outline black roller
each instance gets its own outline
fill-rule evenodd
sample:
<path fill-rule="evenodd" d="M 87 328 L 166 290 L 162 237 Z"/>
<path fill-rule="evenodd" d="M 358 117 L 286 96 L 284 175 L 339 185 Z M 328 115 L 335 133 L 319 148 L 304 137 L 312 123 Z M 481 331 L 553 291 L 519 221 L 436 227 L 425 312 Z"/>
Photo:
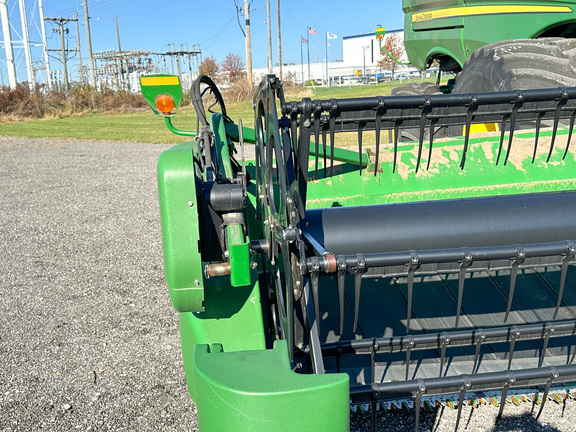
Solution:
<path fill-rule="evenodd" d="M 499 246 L 550 242 L 576 238 L 576 192 L 530 194 L 420 202 L 332 208 L 307 210 L 303 226 L 328 252 L 339 254 L 368 253 L 471 247 Z"/>

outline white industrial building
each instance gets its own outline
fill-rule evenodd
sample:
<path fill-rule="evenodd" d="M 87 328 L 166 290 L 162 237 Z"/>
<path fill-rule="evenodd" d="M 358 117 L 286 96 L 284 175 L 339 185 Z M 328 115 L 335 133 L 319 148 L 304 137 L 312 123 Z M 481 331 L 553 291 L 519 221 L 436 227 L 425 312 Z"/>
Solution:
<path fill-rule="evenodd" d="M 327 73 L 333 82 L 340 83 L 347 83 L 358 75 L 365 76 L 372 76 L 376 74 L 389 72 L 381 70 L 377 63 L 381 58 L 378 39 L 373 33 L 348 36 L 342 37 L 343 51 L 343 61 L 310 63 L 310 72 L 307 64 L 283 65 L 283 74 L 290 77 L 295 82 L 300 83 L 309 79 L 319 82 L 325 82 Z M 258 82 L 268 73 L 268 68 L 253 69 L 254 81 Z M 399 66 L 395 73 L 399 75 L 418 72 L 415 68 L 407 66 Z M 397 33 L 403 43 L 404 35 L 402 28 L 397 30 L 387 31 L 386 37 Z M 279 75 L 279 69 L 277 65 L 273 69 L 274 74 Z M 407 55 L 398 60 L 407 62 Z"/>

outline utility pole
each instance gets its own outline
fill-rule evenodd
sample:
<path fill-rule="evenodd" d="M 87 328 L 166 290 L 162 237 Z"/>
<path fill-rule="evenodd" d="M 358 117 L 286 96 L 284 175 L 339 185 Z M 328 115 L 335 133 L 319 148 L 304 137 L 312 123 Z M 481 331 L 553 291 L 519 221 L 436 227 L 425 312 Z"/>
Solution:
<path fill-rule="evenodd" d="M 247 75 L 248 85 L 251 92 L 253 87 L 252 76 L 252 68 L 251 47 L 250 24 L 250 9 L 249 0 L 244 0 L 245 17 L 246 29 L 246 46 L 247 68 Z"/>
<path fill-rule="evenodd" d="M 79 26 L 78 13 L 76 12 L 74 17 L 76 20 L 77 42 L 77 51 L 79 55 L 79 64 L 80 80 L 83 85 L 86 77 L 84 77 L 83 64 L 81 50 L 81 46 L 80 35 Z"/>
<path fill-rule="evenodd" d="M 70 88 L 67 70 L 67 63 L 66 54 L 68 50 L 66 49 L 64 33 L 68 33 L 69 30 L 64 28 L 64 25 L 72 21 L 77 21 L 77 18 L 51 17 L 45 18 L 46 21 L 53 21 L 59 23 L 59 29 L 52 29 L 53 32 L 59 32 L 61 41 L 61 55 L 63 67 L 64 85 L 67 92 Z"/>
<path fill-rule="evenodd" d="M 12 89 L 16 89 L 17 85 L 15 63 L 14 59 L 13 46 L 11 37 L 11 33 L 8 13 L 7 0 L 0 0 L 0 17 L 2 21 L 2 29 L 4 40 L 5 49 L 6 55 L 6 60 L 8 73 L 9 87 Z"/>
<path fill-rule="evenodd" d="M 281 19 L 280 4 L 280 0 L 277 0 L 277 10 L 278 32 L 278 52 L 279 72 L 279 76 L 282 81 L 283 74 L 282 69 L 282 59 L 281 38 Z"/>
<path fill-rule="evenodd" d="M 90 30 L 88 6 L 88 0 L 84 0 L 85 21 L 86 23 L 87 42 L 88 48 L 89 63 L 91 79 L 91 83 L 92 87 L 96 88 L 96 83 L 94 67 L 94 63 L 92 50 Z"/>
<path fill-rule="evenodd" d="M 267 0 L 267 19 L 268 41 L 268 70 L 270 74 L 273 72 L 272 48 L 271 26 L 270 0 Z"/>

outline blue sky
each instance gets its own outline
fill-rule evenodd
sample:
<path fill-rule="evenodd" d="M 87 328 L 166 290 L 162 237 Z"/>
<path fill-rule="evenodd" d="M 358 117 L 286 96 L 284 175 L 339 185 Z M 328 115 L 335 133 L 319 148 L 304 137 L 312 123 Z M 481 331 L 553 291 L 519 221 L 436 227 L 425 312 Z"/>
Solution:
<path fill-rule="evenodd" d="M 167 44 L 184 45 L 199 45 L 204 57 L 213 56 L 220 62 L 230 53 L 238 54 L 245 60 L 244 38 L 238 24 L 234 0 L 88 0 L 91 22 L 92 44 L 94 52 L 118 48 L 115 19 L 118 19 L 122 50 L 150 50 L 165 53 Z M 325 31 L 337 34 L 338 39 L 330 41 L 329 60 L 342 59 L 342 37 L 373 32 L 378 25 L 386 26 L 389 30 L 403 28 L 403 16 L 400 0 L 357 0 L 352 2 L 309 0 L 281 0 L 282 55 L 284 63 L 300 63 L 300 35 L 306 37 L 307 26 L 313 27 L 318 33 L 310 38 L 310 58 L 323 61 L 325 56 Z M 251 22 L 253 67 L 266 67 L 268 54 L 266 0 L 251 0 Z M 80 18 L 80 36 L 84 59 L 87 55 L 83 0 L 43 0 L 44 16 L 73 17 L 77 11 Z M 21 28 L 17 0 L 8 0 L 13 39 L 17 40 Z M 278 62 L 276 0 L 271 0 L 271 15 L 274 64 Z M 48 47 L 53 49 L 60 48 L 59 35 L 49 29 L 56 26 L 47 24 Z M 25 80 L 25 74 L 19 70 L 24 66 L 23 49 L 16 49 L 19 80 Z M 76 28 L 73 22 L 69 25 L 69 48 L 76 48 Z M 38 22 L 29 18 L 31 40 L 38 40 Z M 32 15 L 37 9 L 38 0 L 26 0 L 27 14 Z M 5 66 L 5 53 L 3 47 L 0 51 L 0 70 Z M 39 48 L 35 48 L 32 54 L 35 60 L 41 60 Z M 51 60 L 52 69 L 60 69 L 61 65 L 57 60 Z M 244 0 L 235 0 L 242 8 Z M 6 82 L 5 69 L 3 76 Z"/>

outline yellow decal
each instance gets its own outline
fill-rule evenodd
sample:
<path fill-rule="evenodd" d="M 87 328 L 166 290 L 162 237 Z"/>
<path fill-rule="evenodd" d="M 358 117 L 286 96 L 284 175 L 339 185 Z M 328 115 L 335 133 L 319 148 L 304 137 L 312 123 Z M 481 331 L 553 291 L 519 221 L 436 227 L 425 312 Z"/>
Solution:
<path fill-rule="evenodd" d="M 140 80 L 142 86 L 154 86 L 175 85 L 180 85 L 179 78 L 176 76 L 143 76 Z"/>
<path fill-rule="evenodd" d="M 502 5 L 500 6 L 480 6 L 460 7 L 444 9 L 440 9 L 432 11 L 415 14 L 412 15 L 412 22 L 415 23 L 428 21 L 445 18 L 454 18 L 477 15 L 502 14 L 535 13 L 572 13 L 573 11 L 570 7 L 564 6 L 508 6 Z"/>

